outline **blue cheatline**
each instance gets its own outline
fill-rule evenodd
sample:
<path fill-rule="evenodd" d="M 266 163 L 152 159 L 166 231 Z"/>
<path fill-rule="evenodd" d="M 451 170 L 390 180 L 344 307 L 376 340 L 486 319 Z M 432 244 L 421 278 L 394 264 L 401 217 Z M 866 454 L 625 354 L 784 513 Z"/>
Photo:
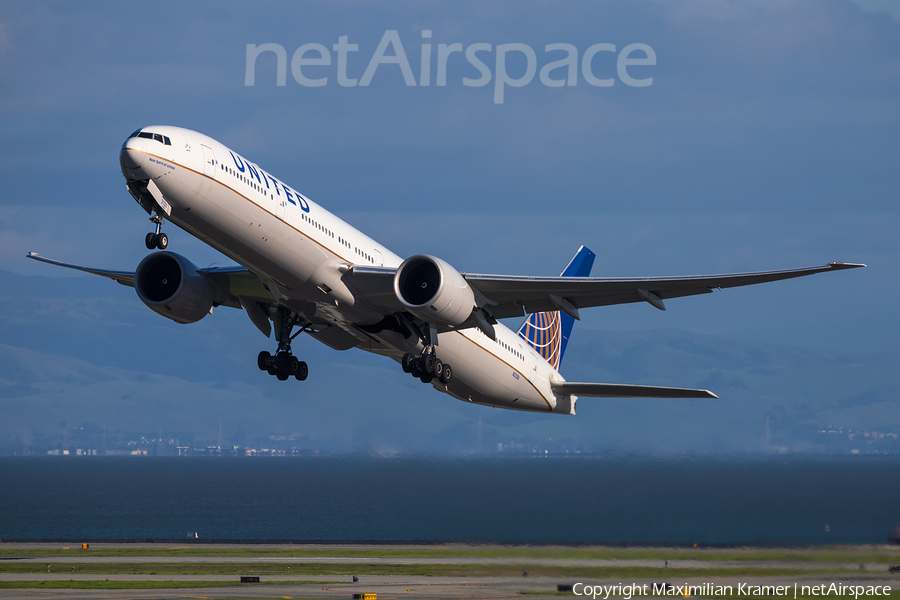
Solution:
<path fill-rule="evenodd" d="M 559 369 L 574 323 L 574 318 L 559 311 L 550 311 L 531 314 L 522 325 L 517 334 L 531 346 L 556 369 Z M 590 275 L 595 255 L 592 251 L 582 245 L 573 258 L 562 272 L 560 276 L 581 277 L 586 277 Z"/>

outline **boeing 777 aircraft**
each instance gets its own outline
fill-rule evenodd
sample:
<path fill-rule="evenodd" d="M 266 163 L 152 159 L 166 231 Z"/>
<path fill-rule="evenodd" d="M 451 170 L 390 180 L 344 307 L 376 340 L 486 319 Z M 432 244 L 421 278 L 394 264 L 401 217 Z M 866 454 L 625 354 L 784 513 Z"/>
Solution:
<path fill-rule="evenodd" d="M 149 215 L 156 229 L 145 237 L 147 249 L 159 249 L 145 257 L 134 272 L 91 268 L 29 254 L 29 258 L 106 277 L 135 288 L 139 298 L 158 314 L 182 324 L 197 322 L 219 305 L 241 309 L 267 338 L 274 331 L 277 353 L 259 352 L 258 367 L 281 380 L 307 378 L 308 366 L 292 354 L 291 341 L 302 331 L 336 350 L 361 349 L 400 361 L 403 370 L 440 391 L 467 402 L 518 410 L 575 414 L 577 396 L 618 397 L 716 398 L 707 390 L 615 384 L 566 382 L 558 371 L 573 325 L 582 308 L 644 301 L 663 311 L 665 300 L 723 289 L 863 266 L 836 262 L 817 267 L 739 274 L 680 277 L 589 278 L 594 254 L 583 245 L 558 277 L 513 276 L 461 273 L 439 257 L 423 255 L 401 258 L 239 154 L 199 132 L 171 126 L 153 126 L 134 131 L 120 149 L 120 165 L 130 194 Z M 161 228 L 168 220 L 233 259 L 242 266 L 200 269 L 183 256 L 166 250 L 168 238 Z M 499 318 L 527 317 L 517 333 L 497 322 Z"/>

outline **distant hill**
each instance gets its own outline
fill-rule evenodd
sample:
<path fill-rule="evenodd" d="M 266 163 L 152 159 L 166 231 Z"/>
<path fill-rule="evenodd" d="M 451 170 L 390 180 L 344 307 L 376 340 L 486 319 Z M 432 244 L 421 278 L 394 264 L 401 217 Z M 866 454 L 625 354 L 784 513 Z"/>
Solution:
<path fill-rule="evenodd" d="M 369 450 L 431 453 L 496 451 L 498 444 L 517 450 L 644 452 L 753 452 L 776 448 L 819 451 L 813 432 L 830 425 L 856 429 L 900 432 L 900 386 L 894 376 L 900 353 L 852 353 L 749 342 L 674 330 L 606 332 L 576 328 L 561 370 L 568 380 L 638 383 L 709 388 L 721 396 L 719 400 L 636 400 L 580 399 L 577 417 L 520 413 L 469 405 L 444 396 L 410 378 L 394 362 L 357 351 L 337 353 L 310 339 L 299 338 L 294 349 L 310 363 L 311 375 L 307 382 L 280 382 L 256 370 L 255 355 L 261 349 L 274 349 L 274 341 L 263 338 L 240 310 L 220 309 L 196 325 L 179 326 L 144 308 L 132 290 L 98 278 L 62 278 L 27 277 L 0 272 L 0 445 L 50 438 L 76 426 L 113 433 L 180 435 L 193 440 L 217 440 L 220 419 L 225 443 L 246 443 L 260 436 L 294 434 L 306 444 L 333 451 Z"/>

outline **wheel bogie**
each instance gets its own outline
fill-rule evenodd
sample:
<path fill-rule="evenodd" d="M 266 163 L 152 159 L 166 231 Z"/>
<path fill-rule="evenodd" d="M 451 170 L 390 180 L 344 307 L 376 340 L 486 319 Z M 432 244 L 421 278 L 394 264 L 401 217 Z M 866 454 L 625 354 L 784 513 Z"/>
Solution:
<path fill-rule="evenodd" d="M 410 374 L 424 383 L 431 383 L 436 380 L 442 384 L 447 385 L 451 379 L 452 373 L 450 365 L 445 363 L 432 353 L 427 353 L 417 357 L 408 353 L 401 358 L 401 365 L 404 371 Z"/>
<path fill-rule="evenodd" d="M 268 351 L 261 351 L 258 356 L 257 361 L 257 366 L 262 370 L 282 381 L 284 381 L 292 377 L 300 381 L 306 380 L 308 376 L 308 366 L 306 362 L 300 360 L 288 352 L 282 351 L 273 356 Z"/>

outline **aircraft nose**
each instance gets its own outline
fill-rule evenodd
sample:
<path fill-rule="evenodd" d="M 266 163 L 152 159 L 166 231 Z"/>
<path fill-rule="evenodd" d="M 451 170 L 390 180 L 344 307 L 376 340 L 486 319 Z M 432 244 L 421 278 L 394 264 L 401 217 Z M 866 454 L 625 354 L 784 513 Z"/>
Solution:
<path fill-rule="evenodd" d="M 129 179 L 141 179 L 142 177 L 136 175 L 135 171 L 139 170 L 146 157 L 146 142 L 143 138 L 134 137 L 128 139 L 123 145 L 120 152 L 120 164 L 124 175 Z"/>

